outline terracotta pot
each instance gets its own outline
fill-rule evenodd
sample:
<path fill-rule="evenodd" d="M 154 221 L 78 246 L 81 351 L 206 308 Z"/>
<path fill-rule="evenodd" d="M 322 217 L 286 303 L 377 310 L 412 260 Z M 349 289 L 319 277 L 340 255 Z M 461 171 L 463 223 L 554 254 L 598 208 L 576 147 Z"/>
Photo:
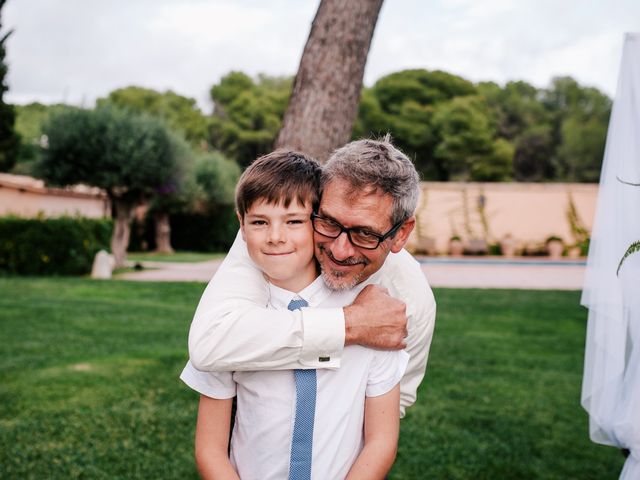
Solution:
<path fill-rule="evenodd" d="M 580 246 L 574 246 L 570 248 L 569 247 L 567 254 L 569 258 L 576 259 L 581 257 L 581 250 Z"/>
<path fill-rule="evenodd" d="M 503 237 L 500 243 L 500 247 L 502 255 L 508 258 L 511 258 L 515 256 L 516 248 L 516 241 L 512 236 L 508 235 Z"/>
<path fill-rule="evenodd" d="M 451 256 L 458 257 L 463 255 L 464 250 L 464 246 L 461 240 L 453 239 L 449 241 L 449 255 Z"/>
<path fill-rule="evenodd" d="M 546 246 L 549 257 L 553 259 L 557 259 L 561 258 L 564 250 L 564 244 L 559 240 L 550 240 Z"/>

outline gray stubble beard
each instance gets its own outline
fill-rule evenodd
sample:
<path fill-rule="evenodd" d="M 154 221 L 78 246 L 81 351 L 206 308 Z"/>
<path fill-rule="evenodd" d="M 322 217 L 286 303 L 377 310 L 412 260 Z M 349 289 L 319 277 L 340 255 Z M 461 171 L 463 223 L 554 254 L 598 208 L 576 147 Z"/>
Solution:
<path fill-rule="evenodd" d="M 357 274 L 348 282 L 344 281 L 340 281 L 345 275 L 341 272 L 327 272 L 327 270 L 321 267 L 321 274 L 324 281 L 326 285 L 330 290 L 337 291 L 344 291 L 352 289 L 362 281 L 362 274 Z"/>

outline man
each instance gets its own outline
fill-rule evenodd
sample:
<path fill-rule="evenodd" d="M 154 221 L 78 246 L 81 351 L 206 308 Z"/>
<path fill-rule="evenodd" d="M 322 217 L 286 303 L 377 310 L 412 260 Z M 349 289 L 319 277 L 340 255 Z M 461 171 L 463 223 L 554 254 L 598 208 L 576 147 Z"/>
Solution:
<path fill-rule="evenodd" d="M 381 141 L 363 140 L 352 142 L 334 152 L 324 168 L 320 206 L 313 218 L 315 252 L 325 283 L 333 290 L 349 289 L 365 281 L 380 284 L 366 286 L 351 306 L 343 308 L 307 308 L 293 312 L 267 310 L 268 292 L 266 280 L 250 259 L 243 241 L 237 238 L 225 260 L 205 290 L 193 320 L 189 336 L 189 351 L 192 364 L 200 370 L 225 371 L 338 368 L 344 345 L 358 344 L 381 349 L 406 349 L 410 356 L 408 368 L 401 382 L 401 413 L 415 401 L 417 389 L 424 375 L 435 319 L 435 300 L 418 264 L 403 248 L 415 224 L 415 210 L 419 194 L 419 179 L 412 162 L 386 139 Z"/>

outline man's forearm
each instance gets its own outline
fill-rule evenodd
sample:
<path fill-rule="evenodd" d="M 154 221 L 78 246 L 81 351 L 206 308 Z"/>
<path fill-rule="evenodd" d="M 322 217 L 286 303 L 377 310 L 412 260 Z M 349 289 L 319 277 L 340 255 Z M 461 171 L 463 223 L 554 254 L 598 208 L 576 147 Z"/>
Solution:
<path fill-rule="evenodd" d="M 303 312 L 292 312 L 261 308 L 250 305 L 235 306 L 220 304 L 218 307 L 197 312 L 191 327 L 189 338 L 189 348 L 191 361 L 197 369 L 205 371 L 237 371 L 306 368 L 339 368 L 341 352 L 344 345 L 344 328 L 341 309 L 307 309 Z"/>

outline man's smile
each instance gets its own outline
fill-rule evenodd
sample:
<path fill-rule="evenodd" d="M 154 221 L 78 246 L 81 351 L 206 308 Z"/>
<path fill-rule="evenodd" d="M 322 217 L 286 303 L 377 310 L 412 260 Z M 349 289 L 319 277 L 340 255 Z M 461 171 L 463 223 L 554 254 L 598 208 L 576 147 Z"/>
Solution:
<path fill-rule="evenodd" d="M 343 260 L 339 260 L 334 257 L 330 250 L 327 249 L 323 246 L 319 246 L 320 250 L 325 253 L 327 257 L 331 260 L 331 262 L 338 266 L 345 267 L 350 267 L 361 264 L 365 266 L 369 263 L 365 257 L 360 259 L 353 257 L 348 257 Z"/>

